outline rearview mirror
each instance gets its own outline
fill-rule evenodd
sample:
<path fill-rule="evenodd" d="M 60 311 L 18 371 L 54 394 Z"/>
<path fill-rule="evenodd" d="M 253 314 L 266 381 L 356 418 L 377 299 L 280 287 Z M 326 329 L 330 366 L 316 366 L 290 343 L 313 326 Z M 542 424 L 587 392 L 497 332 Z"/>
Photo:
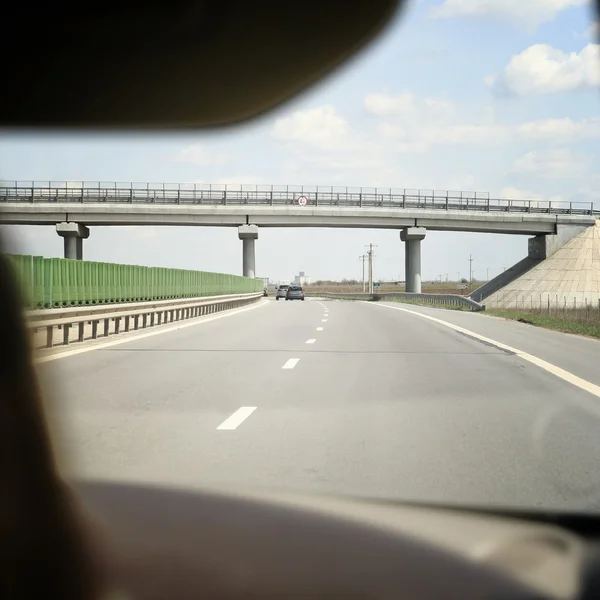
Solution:
<path fill-rule="evenodd" d="M 313 2 L 251 2 L 247 0 L 181 0 L 171 3 L 126 0 L 101 6 L 102 10 L 73 10 L 68 3 L 52 3 L 31 9 L 27 3 L 17 3 L 11 7 L 11 22 L 27 24 L 25 29 L 17 26 L 4 27 L 4 47 L 13 49 L 13 60 L 4 63 L 2 76 L 4 93 L 0 95 L 0 127 L 170 128 L 177 127 L 213 128 L 253 118 L 288 100 L 339 66 L 375 37 L 392 17 L 402 0 L 357 0 L 342 5 L 336 0 Z"/>

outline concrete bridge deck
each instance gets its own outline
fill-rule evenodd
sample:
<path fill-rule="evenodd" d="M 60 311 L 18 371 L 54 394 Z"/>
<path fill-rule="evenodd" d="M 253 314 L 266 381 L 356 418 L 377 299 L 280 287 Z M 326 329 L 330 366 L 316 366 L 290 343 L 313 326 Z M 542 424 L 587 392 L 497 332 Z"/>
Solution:
<path fill-rule="evenodd" d="M 242 186 L 232 189 L 227 186 L 200 186 L 192 184 L 118 184 L 84 183 L 79 187 L 48 184 L 16 182 L 0 186 L 0 208 L 3 222 L 10 224 L 50 225 L 62 222 L 76 222 L 87 225 L 115 226 L 119 225 L 236 226 L 251 224 L 263 227 L 329 227 L 401 229 L 411 227 L 424 227 L 431 230 L 464 231 L 534 235 L 555 233 L 559 224 L 592 225 L 600 211 L 595 211 L 592 203 L 550 202 L 490 198 L 486 193 L 422 190 L 288 186 Z"/>

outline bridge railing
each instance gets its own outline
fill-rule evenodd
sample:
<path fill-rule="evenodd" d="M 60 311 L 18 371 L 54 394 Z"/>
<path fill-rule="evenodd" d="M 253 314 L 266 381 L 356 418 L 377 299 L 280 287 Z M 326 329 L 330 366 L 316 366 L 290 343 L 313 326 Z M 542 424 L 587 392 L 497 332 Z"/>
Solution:
<path fill-rule="evenodd" d="M 329 207 L 459 210 L 494 212 L 537 213 L 591 215 L 596 213 L 592 202 L 569 202 L 490 198 L 489 193 L 461 191 L 420 190 L 395 188 L 364 188 L 333 186 L 248 185 L 234 186 L 222 184 L 113 183 L 103 182 L 39 182 L 7 181 L 0 183 L 0 203 L 92 203 L 131 204 L 237 206 L 243 205 Z"/>

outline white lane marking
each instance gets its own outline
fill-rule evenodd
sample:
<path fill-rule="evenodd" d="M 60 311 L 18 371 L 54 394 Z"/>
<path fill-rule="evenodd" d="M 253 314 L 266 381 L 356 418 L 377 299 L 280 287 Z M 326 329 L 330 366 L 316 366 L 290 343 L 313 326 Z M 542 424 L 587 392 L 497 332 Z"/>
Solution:
<path fill-rule="evenodd" d="M 257 407 L 241 407 L 216 428 L 219 430 L 234 430 L 246 419 L 255 411 Z"/>
<path fill-rule="evenodd" d="M 292 358 L 287 360 L 285 364 L 283 365 L 282 369 L 292 369 L 296 366 L 300 359 L 296 358 Z"/>
<path fill-rule="evenodd" d="M 327 322 L 327 319 L 322 319 L 321 322 Z"/>
<path fill-rule="evenodd" d="M 309 344 L 314 344 L 316 341 L 316 339 L 309 339 L 304 343 Z"/>
<path fill-rule="evenodd" d="M 216 315 L 212 317 L 197 317 L 188 322 L 173 327 L 163 328 L 159 325 L 157 330 L 148 332 L 130 337 L 125 335 L 125 339 L 117 339 L 87 347 L 79 348 L 63 352 L 40 357 L 34 359 L 34 363 L 42 363 L 74 355 L 114 346 L 120 344 L 138 340 L 144 338 L 169 332 L 177 331 L 185 328 L 202 324 L 223 318 L 231 316 L 269 304 L 269 301 L 259 301 L 257 304 L 247 307 L 227 311 L 223 314 Z"/>
<path fill-rule="evenodd" d="M 322 327 L 317 327 L 316 330 L 319 331 L 323 331 L 324 328 Z"/>
<path fill-rule="evenodd" d="M 411 310 L 398 307 L 384 305 L 375 303 L 367 302 L 367 304 L 392 309 L 403 311 L 437 323 L 495 346 L 513 353 L 519 357 L 576 386 L 600 398 L 600 386 L 583 379 L 557 366 L 535 356 L 487 337 L 483 336 L 472 331 L 443 320 Z"/>

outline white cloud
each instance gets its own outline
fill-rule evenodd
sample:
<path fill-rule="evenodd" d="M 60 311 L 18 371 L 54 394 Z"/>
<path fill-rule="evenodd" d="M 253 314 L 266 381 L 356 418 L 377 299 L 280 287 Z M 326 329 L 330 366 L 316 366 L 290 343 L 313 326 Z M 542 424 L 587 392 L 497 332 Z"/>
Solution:
<path fill-rule="evenodd" d="M 217 186 L 230 185 L 235 187 L 246 186 L 260 185 L 268 183 L 269 184 L 273 183 L 272 181 L 268 181 L 263 177 L 256 175 L 233 175 L 225 177 L 207 180 L 205 179 L 197 179 L 185 182 L 186 185 L 193 184 L 197 184 L 199 189 L 203 186 L 210 186 L 208 185 Z"/>
<path fill-rule="evenodd" d="M 276 119 L 275 124 L 271 132 L 272 137 L 281 141 L 305 143 L 320 148 L 327 149 L 339 147 L 349 140 L 351 133 L 348 123 L 331 104 L 310 109 L 297 111 L 289 116 Z"/>
<path fill-rule="evenodd" d="M 584 174 L 587 165 L 586 161 L 572 155 L 569 150 L 563 149 L 553 149 L 543 152 L 531 151 L 520 157 L 516 161 L 513 168 L 513 173 L 532 175 L 544 179 L 577 178 Z"/>
<path fill-rule="evenodd" d="M 369 113 L 378 116 L 400 115 L 405 116 L 414 114 L 416 110 L 414 102 L 414 95 L 409 92 L 403 92 L 394 96 L 383 93 L 373 93 L 366 96 L 364 101 L 365 107 Z"/>
<path fill-rule="evenodd" d="M 269 183 L 269 184 L 274 183 L 270 181 L 266 181 L 264 177 L 259 176 L 255 175 L 232 175 L 232 176 L 221 178 L 211 182 L 212 183 L 223 185 L 224 184 L 235 186 L 257 185 Z"/>
<path fill-rule="evenodd" d="M 365 130 L 356 130 L 330 105 L 299 111 L 277 120 L 271 131 L 273 139 L 285 142 L 287 158 L 280 172 L 282 179 L 322 184 L 359 185 L 392 185 L 400 179 L 406 188 L 411 180 L 421 184 L 424 176 L 429 181 L 431 173 L 416 173 L 407 164 L 419 164 L 418 155 L 436 146 L 461 146 L 460 152 L 470 152 L 471 148 L 511 143 L 533 142 L 532 150 L 544 148 L 543 154 L 532 153 L 520 158 L 510 173 L 551 181 L 553 177 L 579 177 L 587 165 L 560 151 L 547 151 L 548 145 L 563 145 L 580 140 L 600 137 L 600 117 L 577 120 L 570 118 L 545 119 L 513 125 L 497 124 L 491 111 L 462 112 L 445 98 L 425 97 L 405 91 L 397 94 L 371 93 L 364 97 L 365 111 L 374 117 Z M 444 188 L 452 178 L 446 173 L 440 180 Z M 460 186 L 475 187 L 475 180 L 471 186 L 462 180 Z M 248 180 L 239 183 L 255 183 Z M 530 196 L 524 199 L 537 199 Z"/>
<path fill-rule="evenodd" d="M 226 164 L 230 161 L 230 157 L 223 153 L 218 153 L 212 152 L 204 148 L 204 146 L 200 144 L 194 144 L 181 149 L 173 158 L 174 162 L 190 163 L 199 166 L 213 166 Z"/>
<path fill-rule="evenodd" d="M 472 124 L 457 124 L 439 132 L 441 142 L 452 144 L 463 143 L 475 144 L 480 143 L 494 143 L 504 141 L 508 139 L 509 132 L 507 128 L 500 125 Z"/>
<path fill-rule="evenodd" d="M 456 17 L 477 18 L 492 20 L 502 20 L 520 24 L 524 23 L 530 29 L 534 29 L 543 23 L 551 21 L 562 11 L 574 6 L 584 5 L 589 0 L 446 0 L 432 9 L 431 16 L 435 18 L 452 18 Z"/>
<path fill-rule="evenodd" d="M 460 118 L 454 106 L 446 100 L 429 98 L 421 99 L 411 93 L 404 93 L 394 96 L 383 94 L 369 94 L 365 99 L 365 106 L 372 115 L 383 117 L 376 129 L 383 139 L 392 142 L 394 151 L 422 153 L 434 145 L 449 144 L 494 144 L 508 142 L 517 139 L 524 141 L 536 141 L 543 140 L 554 143 L 564 143 L 587 139 L 600 138 L 600 118 L 594 117 L 575 120 L 568 118 L 549 118 L 513 125 L 503 125 L 495 123 L 492 115 L 473 122 L 466 122 Z"/>
<path fill-rule="evenodd" d="M 547 139 L 553 141 L 559 141 L 563 142 L 578 139 L 587 139 L 600 138 L 600 117 L 585 118 L 578 121 L 566 117 L 564 118 L 552 118 L 524 123 L 516 127 L 516 133 L 522 138 L 531 140 L 540 139 Z"/>
<path fill-rule="evenodd" d="M 505 128 L 485 122 L 473 124 L 461 123 L 456 114 L 456 109 L 452 103 L 442 98 L 420 98 L 408 92 L 394 96 L 382 93 L 370 94 L 365 98 L 365 109 L 375 116 L 386 117 L 386 121 L 379 125 L 378 131 L 384 138 L 396 140 L 395 150 L 403 152 L 425 152 L 431 145 L 442 144 L 495 142 L 505 139 L 507 134 Z"/>
<path fill-rule="evenodd" d="M 510 186 L 501 189 L 497 196 L 499 199 L 508 199 L 528 201 L 544 201 L 561 202 L 565 200 L 564 196 L 556 195 L 551 196 L 530 191 Z"/>
<path fill-rule="evenodd" d="M 455 106 L 446 99 L 426 97 L 421 99 L 410 92 L 403 92 L 396 95 L 391 95 L 384 93 L 372 93 L 367 95 L 364 100 L 364 104 L 367 111 L 374 116 L 392 116 L 401 118 L 406 122 L 413 122 L 415 118 L 420 120 L 429 122 L 449 119 L 455 114 Z"/>
<path fill-rule="evenodd" d="M 600 174 L 595 174 L 588 177 L 586 177 L 582 186 L 577 189 L 572 199 L 573 201 L 582 202 L 590 202 L 594 203 L 596 208 L 600 209 Z"/>
<path fill-rule="evenodd" d="M 547 94 L 575 90 L 581 88 L 600 85 L 600 44 L 588 44 L 579 53 L 573 52 L 567 53 L 546 44 L 536 44 L 528 48 L 519 54 L 512 57 L 509 63 L 499 74 L 486 77 L 485 81 L 495 94 L 501 95 L 512 94 L 516 95 L 537 94 Z"/>
<path fill-rule="evenodd" d="M 288 117 L 277 119 L 270 135 L 276 140 L 289 143 L 288 152 L 291 158 L 285 164 L 286 177 L 305 178 L 307 173 L 312 173 L 311 178 L 324 184 L 344 182 L 350 185 L 379 178 L 387 168 L 386 161 L 386 150 L 378 140 L 374 140 L 372 136 L 361 134 L 353 130 L 345 119 L 330 105 L 323 106 L 296 112 Z"/>

